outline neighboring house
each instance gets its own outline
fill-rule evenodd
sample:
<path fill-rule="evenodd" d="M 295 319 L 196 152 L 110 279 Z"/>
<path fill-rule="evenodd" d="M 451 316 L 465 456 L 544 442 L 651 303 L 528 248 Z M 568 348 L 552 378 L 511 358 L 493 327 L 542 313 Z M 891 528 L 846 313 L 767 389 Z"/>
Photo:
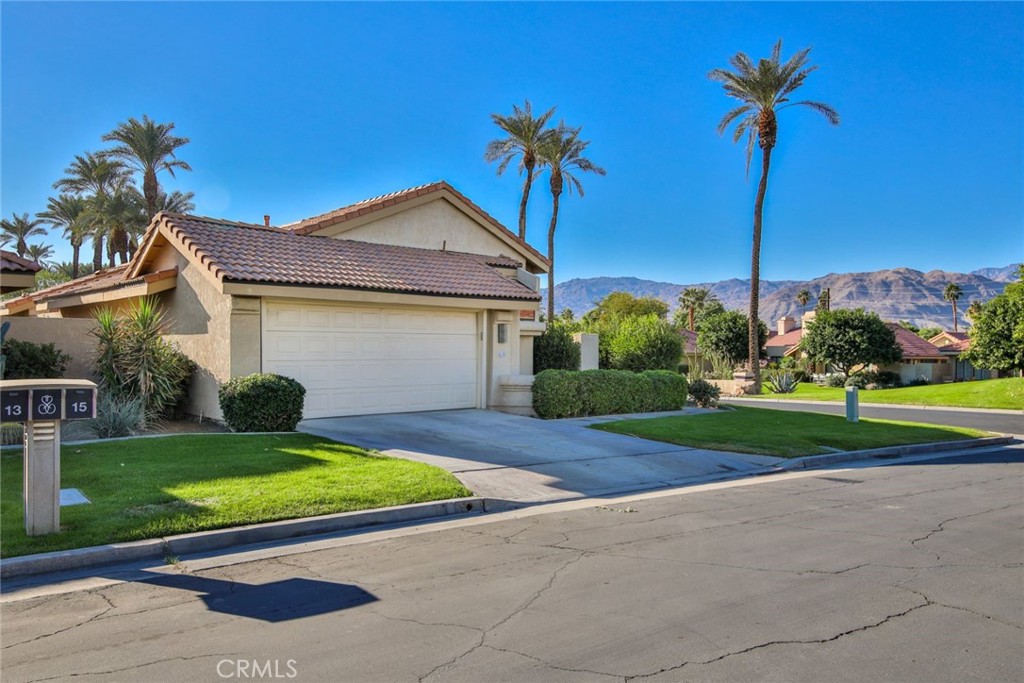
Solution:
<path fill-rule="evenodd" d="M 961 358 L 961 354 L 968 350 L 970 346 L 970 339 L 968 333 L 944 331 L 928 340 L 928 341 L 937 347 L 942 354 L 949 359 L 952 367 L 952 381 L 992 379 L 999 374 L 989 370 L 976 368 L 968 361 Z"/>
<path fill-rule="evenodd" d="M 532 343 L 544 325 L 523 319 L 537 310 L 540 300 L 538 275 L 548 271 L 547 259 L 444 181 L 374 198 L 280 228 L 217 219 L 166 213 L 156 214 L 131 263 L 2 304 L 0 314 L 84 318 L 103 307 L 123 307 L 142 296 L 157 296 L 171 321 L 167 336 L 199 366 L 190 391 L 188 412 L 219 419 L 218 386 L 230 378 L 271 371 L 298 379 L 306 388 L 305 418 L 459 408 L 483 408 L 500 405 L 502 376 L 532 374 Z"/>
<path fill-rule="evenodd" d="M 798 348 L 803 332 L 803 327 L 797 325 L 796 319 L 790 316 L 784 316 L 778 320 L 776 330 L 771 331 L 765 347 L 768 361 L 777 361 L 786 356 L 796 356 L 800 353 Z M 807 322 L 814 317 L 812 312 L 804 315 L 803 322 Z"/>
<path fill-rule="evenodd" d="M 31 289 L 35 284 L 35 274 L 42 268 L 39 264 L 19 256 L 16 253 L 0 249 L 0 295 L 25 289 Z"/>
<path fill-rule="evenodd" d="M 682 339 L 683 349 L 683 353 L 682 364 L 687 366 L 691 372 L 699 367 L 702 372 L 711 371 L 711 363 L 705 358 L 697 346 L 697 332 L 683 328 L 679 332 Z"/>

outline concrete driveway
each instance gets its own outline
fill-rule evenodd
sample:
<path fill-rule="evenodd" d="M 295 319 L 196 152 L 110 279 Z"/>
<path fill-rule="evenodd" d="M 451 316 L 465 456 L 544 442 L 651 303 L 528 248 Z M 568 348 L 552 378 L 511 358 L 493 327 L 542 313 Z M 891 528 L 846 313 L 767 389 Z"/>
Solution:
<path fill-rule="evenodd" d="M 519 502 L 551 501 L 674 485 L 765 468 L 780 462 L 780 458 L 702 450 L 588 429 L 590 423 L 633 416 L 563 420 L 543 420 L 483 410 L 444 411 L 304 420 L 297 428 L 301 431 L 441 467 L 455 474 L 476 495 Z M 658 416 L 693 413 L 693 409 Z"/>

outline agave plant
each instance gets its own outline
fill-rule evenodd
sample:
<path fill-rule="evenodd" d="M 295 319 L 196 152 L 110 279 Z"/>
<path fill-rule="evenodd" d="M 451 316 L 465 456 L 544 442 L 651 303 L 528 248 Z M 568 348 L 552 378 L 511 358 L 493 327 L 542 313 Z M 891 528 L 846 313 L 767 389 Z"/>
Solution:
<path fill-rule="evenodd" d="M 780 394 L 785 394 L 792 393 L 796 390 L 799 383 L 796 374 L 787 369 L 774 368 L 776 369 L 768 369 L 764 374 L 764 383 L 771 393 Z"/>

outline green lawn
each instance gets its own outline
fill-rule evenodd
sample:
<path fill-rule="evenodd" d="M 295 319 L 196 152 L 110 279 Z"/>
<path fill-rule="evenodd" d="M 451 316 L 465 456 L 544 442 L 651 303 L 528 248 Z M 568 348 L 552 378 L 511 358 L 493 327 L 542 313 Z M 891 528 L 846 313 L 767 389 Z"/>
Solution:
<path fill-rule="evenodd" d="M 472 494 L 448 472 L 425 464 L 392 458 L 306 434 L 272 435 L 187 435 L 62 447 L 62 487 L 79 488 L 93 503 L 61 508 L 62 531 L 58 534 L 29 538 L 24 534 L 22 500 L 22 458 L 20 450 L 6 450 L 0 457 L 0 556 L 4 557 L 149 538 L 261 522 L 467 496 Z"/>
<path fill-rule="evenodd" d="M 842 416 L 742 407 L 735 407 L 713 413 L 611 422 L 591 425 L 597 429 L 698 448 L 787 457 L 829 453 L 830 449 L 855 450 L 897 445 L 956 440 L 986 436 L 985 432 L 964 428 L 862 418 L 859 423 L 850 423 Z"/>
<path fill-rule="evenodd" d="M 893 389 L 883 389 L 858 392 L 860 403 L 874 403 L 1024 410 L 1024 378 L 1005 378 L 992 380 L 950 383 Z M 761 397 L 790 400 L 845 401 L 845 389 L 823 387 L 808 383 L 801 383 L 796 391 L 790 394 L 763 394 Z"/>

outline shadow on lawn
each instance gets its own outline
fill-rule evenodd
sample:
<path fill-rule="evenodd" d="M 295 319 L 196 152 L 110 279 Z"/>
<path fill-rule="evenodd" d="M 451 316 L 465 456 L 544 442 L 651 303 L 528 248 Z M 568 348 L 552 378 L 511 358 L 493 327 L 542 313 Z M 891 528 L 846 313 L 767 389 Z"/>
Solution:
<path fill-rule="evenodd" d="M 256 585 L 190 575 L 180 575 L 145 572 L 146 576 L 140 579 L 144 583 L 203 594 L 201 598 L 210 611 L 274 623 L 282 622 L 339 611 L 378 601 L 377 597 L 358 586 L 297 577 Z"/>

